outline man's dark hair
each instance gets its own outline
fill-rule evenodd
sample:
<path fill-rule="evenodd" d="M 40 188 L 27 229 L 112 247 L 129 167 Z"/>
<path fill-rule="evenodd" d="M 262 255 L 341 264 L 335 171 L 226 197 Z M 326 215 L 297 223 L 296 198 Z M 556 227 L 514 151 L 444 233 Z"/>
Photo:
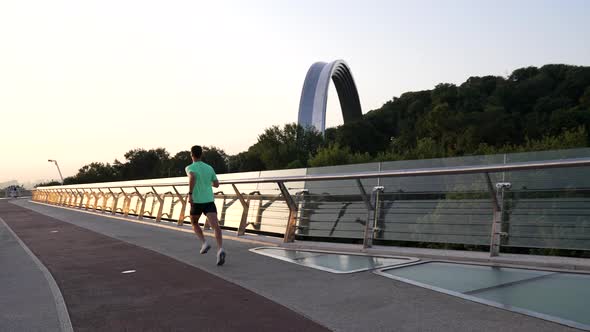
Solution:
<path fill-rule="evenodd" d="M 196 145 L 191 147 L 191 154 L 196 158 L 201 158 L 202 154 L 202 147 L 200 146 Z"/>

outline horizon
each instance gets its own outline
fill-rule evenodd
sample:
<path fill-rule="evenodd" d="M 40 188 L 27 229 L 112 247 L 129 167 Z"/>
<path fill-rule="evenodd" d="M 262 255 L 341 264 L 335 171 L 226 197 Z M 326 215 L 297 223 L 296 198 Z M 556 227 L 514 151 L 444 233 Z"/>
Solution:
<path fill-rule="evenodd" d="M 315 62 L 343 59 L 350 65 L 360 96 L 363 113 L 376 109 L 393 98 L 406 92 L 432 89 L 438 83 L 460 84 L 472 76 L 507 76 L 517 68 L 559 63 L 581 66 L 590 66 L 590 47 L 582 38 L 590 33 L 589 7 L 585 1 L 552 2 L 548 1 L 499 2 L 492 5 L 459 1 L 444 5 L 433 1 L 414 3 L 379 1 L 360 3 L 331 1 L 318 4 L 311 1 L 276 3 L 262 0 L 251 3 L 198 3 L 178 1 L 163 3 L 62 1 L 57 4 L 31 1 L 8 4 L 0 16 L 0 28 L 14 33 L 1 35 L 0 55 L 0 108 L 8 119 L 3 126 L 5 141 L 0 152 L 6 158 L 0 167 L 0 183 L 14 180 L 24 184 L 59 178 L 56 168 L 46 160 L 57 159 L 65 177 L 74 175 L 80 167 L 91 162 L 112 162 L 134 148 L 149 149 L 163 147 L 173 155 L 195 144 L 219 147 L 229 154 L 239 153 L 254 143 L 265 128 L 296 121 L 302 84 L 308 68 Z M 333 85 L 329 91 L 327 126 L 332 127 L 343 123 Z M 207 123 L 197 132 L 186 125 L 189 115 Z"/>

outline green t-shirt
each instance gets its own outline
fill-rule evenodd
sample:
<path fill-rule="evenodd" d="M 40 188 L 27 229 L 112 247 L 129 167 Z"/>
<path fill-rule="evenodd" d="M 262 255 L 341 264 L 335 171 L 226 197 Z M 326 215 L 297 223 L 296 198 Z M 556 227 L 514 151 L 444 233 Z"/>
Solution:
<path fill-rule="evenodd" d="M 187 175 L 193 173 L 195 177 L 195 184 L 193 189 L 192 187 L 192 197 L 194 203 L 205 203 L 214 202 L 214 196 L 212 186 L 212 182 L 218 179 L 217 178 L 214 169 L 209 165 L 201 161 L 197 161 L 199 162 L 194 162 L 185 168 Z"/>

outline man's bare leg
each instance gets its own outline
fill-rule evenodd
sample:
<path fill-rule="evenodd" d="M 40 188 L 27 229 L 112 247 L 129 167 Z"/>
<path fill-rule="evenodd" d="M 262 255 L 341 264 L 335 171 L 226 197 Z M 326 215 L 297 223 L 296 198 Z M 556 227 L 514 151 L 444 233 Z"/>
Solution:
<path fill-rule="evenodd" d="M 217 213 L 213 212 L 206 214 L 207 219 L 214 231 L 218 249 L 222 249 L 222 235 L 217 216 Z"/>
<path fill-rule="evenodd" d="M 226 254 L 222 246 L 222 235 L 221 230 L 217 216 L 217 212 L 211 212 L 206 214 L 206 216 L 215 233 L 215 236 L 218 248 L 217 257 L 217 266 L 224 265 L 225 261 Z"/>
<path fill-rule="evenodd" d="M 202 242 L 206 242 L 203 232 L 198 222 L 200 218 L 200 216 L 195 216 L 191 215 L 190 218 L 191 220 L 191 224 L 196 235 L 201 241 Z"/>
<path fill-rule="evenodd" d="M 201 246 L 200 253 L 203 254 L 207 253 L 210 247 L 204 236 L 203 232 L 198 222 L 200 215 L 198 216 L 192 216 L 191 214 L 191 223 L 193 227 L 193 229 L 195 233 L 201 242 Z"/>

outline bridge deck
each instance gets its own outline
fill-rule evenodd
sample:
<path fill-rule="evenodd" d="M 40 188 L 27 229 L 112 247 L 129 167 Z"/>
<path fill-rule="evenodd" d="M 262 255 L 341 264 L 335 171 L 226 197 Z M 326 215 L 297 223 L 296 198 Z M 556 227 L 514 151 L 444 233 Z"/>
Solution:
<path fill-rule="evenodd" d="M 137 223 L 17 200 L 10 202 L 0 200 L 0 216 L 50 271 L 64 298 L 74 330 L 213 330 L 217 331 L 248 330 L 318 331 L 328 329 L 342 331 L 457 331 L 490 330 L 517 331 L 527 330 L 544 331 L 571 331 L 575 330 L 557 324 L 475 303 L 364 272 L 346 275 L 336 275 L 261 256 L 247 250 L 261 245 L 227 236 L 225 244 L 229 261 L 222 267 L 215 266 L 214 254 L 198 255 L 198 242 L 191 233 L 152 226 L 153 222 Z M 29 258 L 21 252 L 17 254 L 0 255 L 0 265 L 13 267 L 13 273 L 0 272 L 0 289 L 4 295 L 17 277 L 37 287 L 10 288 L 14 298 L 26 299 L 29 305 L 18 311 L 35 319 L 23 319 L 16 315 L 5 314 L 12 305 L 9 301 L 1 301 L 0 331 L 11 329 L 12 324 L 32 324 L 28 330 L 56 330 L 59 325 L 55 318 L 58 309 L 51 307 L 47 283 L 32 266 Z M 2 249 L 10 245 L 12 252 L 19 252 L 12 235 L 1 227 Z M 120 274 L 124 270 L 136 270 L 135 274 Z M 50 328 L 36 329 L 44 324 Z"/>

